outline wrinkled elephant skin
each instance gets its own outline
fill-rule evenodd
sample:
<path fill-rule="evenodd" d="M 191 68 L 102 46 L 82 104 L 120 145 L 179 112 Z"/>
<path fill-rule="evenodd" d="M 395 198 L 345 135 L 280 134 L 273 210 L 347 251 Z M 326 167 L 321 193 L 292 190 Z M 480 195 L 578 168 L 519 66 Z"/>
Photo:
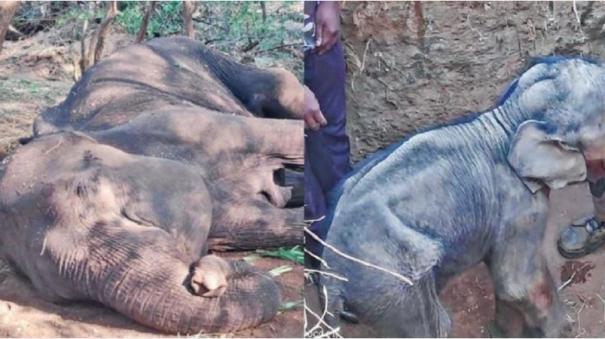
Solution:
<path fill-rule="evenodd" d="M 325 303 L 330 314 L 339 315 L 345 308 L 384 336 L 436 337 L 449 335 L 450 319 L 437 294 L 449 278 L 482 261 L 490 268 L 496 296 L 496 323 L 507 336 L 542 335 L 549 337 L 563 335 L 566 325 L 562 305 L 541 249 L 548 213 L 550 190 L 583 181 L 600 167 L 588 161 L 595 157 L 601 161 L 605 143 L 605 64 L 581 58 L 547 57 L 538 60 L 516 79 L 492 109 L 467 119 L 417 134 L 369 157 L 333 191 L 330 212 L 325 222 L 330 227 L 326 241 L 342 252 L 408 278 L 407 282 L 394 275 L 355 263 L 326 248 L 323 258 L 335 273 L 349 280 L 344 281 L 325 275 L 320 275 L 320 283 L 328 289 Z M 512 323 L 519 323 L 524 333 L 515 332 Z M 333 327 L 338 326 L 338 317 L 329 317 Z"/>
<path fill-rule="evenodd" d="M 225 261 L 212 256 L 205 260 L 208 250 L 247 249 L 302 244 L 302 202 L 294 200 L 292 187 L 276 181 L 276 173 L 303 167 L 303 122 L 297 120 L 302 109 L 303 87 L 290 72 L 280 69 L 263 70 L 239 64 L 193 40 L 182 38 L 166 38 L 122 49 L 89 70 L 74 87 L 64 102 L 44 112 L 35 122 L 33 139 L 4 161 L 0 171 L 0 250 L 15 267 L 29 278 L 42 296 L 50 300 L 92 300 L 100 302 L 145 325 L 170 333 L 228 332 L 257 325 L 272 318 L 280 306 L 280 290 L 272 278 L 241 261 Z"/>

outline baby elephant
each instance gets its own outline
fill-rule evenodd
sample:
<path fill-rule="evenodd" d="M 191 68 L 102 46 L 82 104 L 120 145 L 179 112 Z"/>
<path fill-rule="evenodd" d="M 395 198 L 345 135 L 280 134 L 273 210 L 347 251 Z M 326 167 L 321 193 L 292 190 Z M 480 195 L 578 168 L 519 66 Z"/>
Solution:
<path fill-rule="evenodd" d="M 383 336 L 435 337 L 448 335 L 452 323 L 437 296 L 449 278 L 482 261 L 490 268 L 496 295 L 496 324 L 504 334 L 559 336 L 565 326 L 561 303 L 540 247 L 547 222 L 549 191 L 586 179 L 586 162 L 605 158 L 605 66 L 598 62 L 577 58 L 550 57 L 538 60 L 511 85 L 493 109 L 469 119 L 418 134 L 370 157 L 359 165 L 332 193 L 329 214 L 325 221 L 330 226 L 326 242 L 343 253 L 325 247 L 322 258 L 338 277 L 321 274 L 319 282 L 327 291 L 324 301 L 329 313 L 337 316 L 345 308 Z M 360 265 L 349 257 L 360 259 L 373 266 Z M 335 327 L 338 319 L 330 317 L 329 322 Z"/>

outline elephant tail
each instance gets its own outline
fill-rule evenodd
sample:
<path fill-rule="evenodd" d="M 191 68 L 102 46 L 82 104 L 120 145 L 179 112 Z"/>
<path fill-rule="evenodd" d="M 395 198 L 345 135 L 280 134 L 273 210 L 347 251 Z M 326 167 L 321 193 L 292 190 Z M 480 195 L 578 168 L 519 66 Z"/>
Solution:
<path fill-rule="evenodd" d="M 277 312 L 280 304 L 280 290 L 273 278 L 242 261 L 233 261 L 229 263 L 233 272 L 229 277 L 227 290 L 220 297 L 205 297 L 194 295 L 190 289 L 190 265 L 178 255 L 173 240 L 165 231 L 148 227 L 140 227 L 135 234 L 127 229 L 115 229 L 96 225 L 91 232 L 87 261 L 85 265 L 76 265 L 70 280 L 80 287 L 80 291 L 140 323 L 166 333 L 180 334 L 225 333 L 255 326 L 272 319 Z"/>

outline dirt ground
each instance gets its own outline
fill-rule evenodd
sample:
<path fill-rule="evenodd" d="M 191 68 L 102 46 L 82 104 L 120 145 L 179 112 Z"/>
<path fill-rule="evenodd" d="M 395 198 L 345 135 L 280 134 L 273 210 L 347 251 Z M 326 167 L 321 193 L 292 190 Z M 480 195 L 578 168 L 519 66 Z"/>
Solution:
<path fill-rule="evenodd" d="M 55 30 L 41 32 L 28 39 L 16 42 L 6 41 L 0 57 L 0 160 L 18 147 L 18 138 L 31 135 L 33 119 L 44 109 L 62 101 L 73 84 L 74 67 L 79 54 L 79 43 L 70 39 L 70 27 L 64 27 L 61 31 Z M 162 334 L 137 324 L 125 317 L 101 305 L 89 303 L 73 303 L 62 305 L 46 302 L 39 297 L 25 277 L 17 274 L 0 258 L 0 337 L 154 337 Z M 302 266 L 289 261 L 267 258 L 261 258 L 253 262 L 254 266 L 267 271 L 287 264 L 293 270 L 276 277 L 282 288 L 282 303 L 300 303 L 291 309 L 282 311 L 270 322 L 253 329 L 221 335 L 225 337 L 298 337 L 302 336 L 303 318 L 302 308 L 303 272 Z M 110 34 L 106 43 L 105 55 L 132 42 L 134 38 L 116 30 Z M 283 62 L 265 57 L 258 63 L 290 67 L 291 60 Z M 247 256 L 251 253 L 228 253 L 223 255 L 232 258 Z"/>
<path fill-rule="evenodd" d="M 357 161 L 368 153 L 398 140 L 420 127 L 425 127 L 472 112 L 482 111 L 491 107 L 507 85 L 533 57 L 543 55 L 585 55 L 605 59 L 605 32 L 602 28 L 605 21 L 605 2 L 494 2 L 378 2 L 346 2 L 343 11 L 343 36 L 348 69 L 347 101 L 348 109 L 348 131 L 351 138 L 353 159 Z"/>
<path fill-rule="evenodd" d="M 581 55 L 605 59 L 604 29 L 605 4 L 596 2 L 421 2 L 372 2 L 346 2 L 343 11 L 343 37 L 348 68 L 347 99 L 347 127 L 351 143 L 353 160 L 358 161 L 371 152 L 399 140 L 418 129 L 434 125 L 473 112 L 485 111 L 492 105 L 506 87 L 533 57 L 544 55 Z M 556 282 L 560 286 L 572 277 L 571 282 L 560 291 L 572 329 L 571 336 L 605 337 L 605 328 L 605 249 L 577 261 L 566 261 L 556 251 L 556 241 L 559 231 L 573 220 L 591 212 L 592 206 L 587 186 L 579 185 L 551 193 L 552 205 L 544 249 Z M 494 315 L 494 296 L 489 274 L 484 265 L 479 265 L 451 281 L 441 295 L 449 310 L 454 324 L 453 335 L 457 337 L 489 337 L 488 326 Z M 345 324 L 341 333 L 346 336 L 373 336 L 363 325 Z M 316 305 L 316 298 L 308 298 L 310 305 Z M 307 282 L 306 292 L 315 296 Z"/>

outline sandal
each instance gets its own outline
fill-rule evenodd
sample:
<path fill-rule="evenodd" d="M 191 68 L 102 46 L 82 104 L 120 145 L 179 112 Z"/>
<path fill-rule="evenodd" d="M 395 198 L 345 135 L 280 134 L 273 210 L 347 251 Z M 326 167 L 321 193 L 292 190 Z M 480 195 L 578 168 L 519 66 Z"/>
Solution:
<path fill-rule="evenodd" d="M 605 222 L 600 222 L 593 217 L 581 219 L 573 223 L 561 232 L 557 246 L 560 253 L 564 258 L 573 259 L 578 258 L 589 254 L 595 251 L 605 243 Z"/>

